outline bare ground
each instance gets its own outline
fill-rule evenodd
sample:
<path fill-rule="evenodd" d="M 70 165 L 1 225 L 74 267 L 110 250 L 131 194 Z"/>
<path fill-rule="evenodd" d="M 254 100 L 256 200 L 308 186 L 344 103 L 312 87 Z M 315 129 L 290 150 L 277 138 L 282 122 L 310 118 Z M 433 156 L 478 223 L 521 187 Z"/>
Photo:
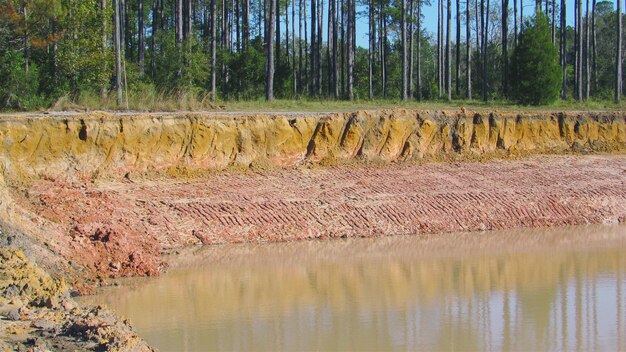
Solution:
<path fill-rule="evenodd" d="M 71 261 L 88 267 L 93 273 L 112 277 L 156 274 L 162 269 L 161 254 L 184 245 L 268 241 L 285 241 L 320 238 L 450 232 L 601 223 L 626 222 L 626 155 L 591 156 L 541 156 L 518 160 L 463 163 L 397 164 L 380 167 L 362 165 L 324 168 L 277 170 L 260 173 L 223 173 L 192 179 L 130 179 L 73 184 L 50 180 L 39 181 L 24 192 L 15 195 L 21 205 L 55 224 L 61 233 L 51 236 L 50 246 Z"/>

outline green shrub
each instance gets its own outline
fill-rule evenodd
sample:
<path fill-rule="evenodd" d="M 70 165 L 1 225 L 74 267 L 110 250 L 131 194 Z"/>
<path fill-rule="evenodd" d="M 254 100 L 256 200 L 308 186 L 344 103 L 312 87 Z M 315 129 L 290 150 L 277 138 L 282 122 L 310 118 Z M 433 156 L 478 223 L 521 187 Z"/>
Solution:
<path fill-rule="evenodd" d="M 539 13 L 536 17 L 526 24 L 519 37 L 518 45 L 514 50 L 512 59 L 511 72 L 512 98 L 521 104 L 530 105 L 543 105 L 553 103 L 559 96 L 562 80 L 561 68 L 558 62 L 558 52 L 551 40 L 551 30 L 548 23 L 548 18 L 543 14 Z"/>
<path fill-rule="evenodd" d="M 26 62 L 21 53 L 11 50 L 5 53 L 0 59 L 0 77 L 3 77 L 0 81 L 0 108 L 17 109 L 24 110 L 37 108 L 44 104 L 43 99 L 38 96 L 39 80 L 39 75 L 37 66 L 32 62 L 26 70 Z"/>

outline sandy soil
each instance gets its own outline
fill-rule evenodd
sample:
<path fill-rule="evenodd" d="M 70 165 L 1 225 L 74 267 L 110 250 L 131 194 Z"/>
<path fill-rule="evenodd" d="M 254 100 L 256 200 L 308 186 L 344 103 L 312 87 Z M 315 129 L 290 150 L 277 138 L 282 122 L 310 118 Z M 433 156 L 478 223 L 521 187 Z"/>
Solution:
<path fill-rule="evenodd" d="M 100 306 L 80 305 L 70 297 L 67 285 L 62 279 L 54 279 L 40 267 L 28 260 L 22 251 L 0 248 L 0 313 L 0 351 L 84 351 L 88 350 L 103 351 L 153 351 L 134 331 L 128 322 L 107 309 Z"/>
<path fill-rule="evenodd" d="M 62 255 L 100 275 L 113 277 L 156 274 L 164 268 L 160 254 L 185 245 L 269 241 L 284 241 L 321 238 L 450 232 L 601 223 L 626 222 L 626 155 L 590 156 L 541 156 L 518 160 L 467 163 L 395 164 L 383 167 L 355 166 L 277 170 L 260 173 L 220 173 L 193 179 L 129 179 L 69 184 L 52 180 L 39 180 L 26 191 L 13 195 L 22 206 L 57 224 L 64 235 L 54 243 Z"/>

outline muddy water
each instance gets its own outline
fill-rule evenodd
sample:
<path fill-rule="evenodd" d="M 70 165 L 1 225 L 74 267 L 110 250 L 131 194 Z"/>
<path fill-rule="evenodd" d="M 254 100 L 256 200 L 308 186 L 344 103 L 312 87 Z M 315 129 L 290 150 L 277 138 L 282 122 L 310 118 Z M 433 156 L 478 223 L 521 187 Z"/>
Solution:
<path fill-rule="evenodd" d="M 269 244 L 214 246 L 181 253 L 168 273 L 158 278 L 123 282 L 121 286 L 86 299 L 93 303 L 104 303 L 129 318 L 142 337 L 163 351 L 238 350 L 580 350 L 626 350 L 626 227 L 621 225 L 493 232 Z"/>

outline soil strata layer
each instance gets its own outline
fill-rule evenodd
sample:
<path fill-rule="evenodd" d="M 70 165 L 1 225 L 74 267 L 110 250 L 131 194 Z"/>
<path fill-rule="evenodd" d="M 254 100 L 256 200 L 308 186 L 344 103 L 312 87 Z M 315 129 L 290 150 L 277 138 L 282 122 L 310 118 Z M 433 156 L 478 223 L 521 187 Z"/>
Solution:
<path fill-rule="evenodd" d="M 23 248 L 28 256 L 53 272 L 62 273 L 77 291 L 87 292 L 86 279 L 158 274 L 165 267 L 160 254 L 188 245 L 254 241 L 282 241 L 336 237 L 388 235 L 621 222 L 625 217 L 626 113 L 618 112 L 535 112 L 531 113 L 447 111 L 418 111 L 400 109 L 329 114 L 279 114 L 252 115 L 154 114 L 118 115 L 97 112 L 72 116 L 28 118 L 16 116 L 0 118 L 0 152 L 3 156 L 0 177 L 0 222 L 14 234 L 2 237 L 2 244 Z M 594 156 L 571 155 L 605 153 Z M 533 156 L 549 154 L 570 156 Z"/>

